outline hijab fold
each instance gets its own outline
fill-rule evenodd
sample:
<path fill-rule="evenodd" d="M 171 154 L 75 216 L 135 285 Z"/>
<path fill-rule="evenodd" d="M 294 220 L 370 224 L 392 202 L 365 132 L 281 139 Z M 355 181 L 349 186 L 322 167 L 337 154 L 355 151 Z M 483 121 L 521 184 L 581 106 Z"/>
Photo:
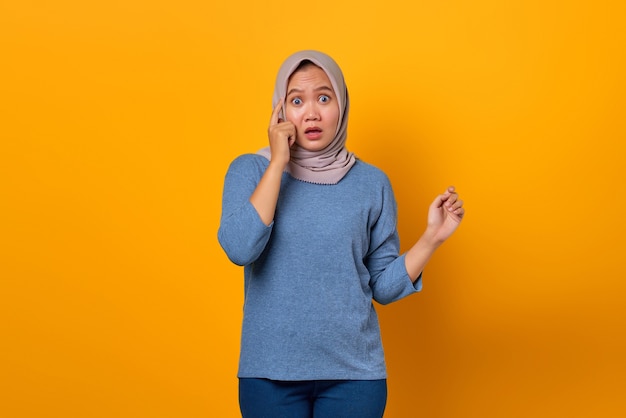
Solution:
<path fill-rule="evenodd" d="M 308 151 L 295 144 L 291 149 L 291 158 L 285 169 L 292 177 L 302 181 L 319 184 L 336 184 L 344 177 L 356 161 L 355 155 L 346 149 L 347 129 L 349 102 L 348 94 L 342 71 L 335 61 L 329 55 L 316 51 L 308 50 L 294 53 L 285 60 L 278 72 L 273 97 L 273 109 L 277 106 L 279 101 L 286 96 L 287 87 L 290 77 L 302 61 L 308 60 L 322 69 L 328 76 L 338 100 L 340 114 L 337 129 L 333 140 L 325 149 L 318 151 Z M 271 160 L 271 152 L 269 147 L 265 147 L 257 153 Z"/>

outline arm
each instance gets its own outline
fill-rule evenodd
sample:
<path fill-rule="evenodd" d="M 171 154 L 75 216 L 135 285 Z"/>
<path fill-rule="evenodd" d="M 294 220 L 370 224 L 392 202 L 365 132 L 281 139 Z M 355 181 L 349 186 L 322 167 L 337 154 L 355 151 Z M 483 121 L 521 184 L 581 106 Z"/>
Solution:
<path fill-rule="evenodd" d="M 235 159 L 230 165 L 225 178 L 222 199 L 222 211 L 218 233 L 218 239 L 222 247 L 231 261 L 238 265 L 247 265 L 255 261 L 263 251 L 270 238 L 272 228 L 264 223 L 256 210 L 249 201 L 251 195 L 257 186 L 263 174 L 267 168 L 267 160 L 261 156 L 243 155 Z"/>
<path fill-rule="evenodd" d="M 225 180 L 222 202 L 222 215 L 218 232 L 218 240 L 231 261 L 239 265 L 246 265 L 255 261 L 264 250 L 271 234 L 271 225 L 274 217 L 283 171 L 290 158 L 289 146 L 293 143 L 291 138 L 295 137 L 295 127 L 289 123 L 280 123 L 279 114 L 281 107 L 280 103 L 273 112 L 269 130 L 270 144 L 272 156 L 270 163 L 262 172 L 254 171 L 261 168 L 248 157 L 239 158 L 232 163 Z"/>
<path fill-rule="evenodd" d="M 454 187 L 449 187 L 446 192 L 436 197 L 429 208 L 428 217 L 428 224 L 425 232 L 412 247 L 407 252 L 405 258 L 405 266 L 410 277 L 414 282 L 418 278 L 435 251 L 458 227 L 464 215 L 463 201 L 459 200 Z"/>
<path fill-rule="evenodd" d="M 399 255 L 400 247 L 400 241 L 397 228 L 397 206 L 391 185 L 385 175 L 384 183 L 381 195 L 380 212 L 371 214 L 370 218 L 373 223 L 369 226 L 369 249 L 364 261 L 370 276 L 369 281 L 373 299 L 379 303 L 385 305 L 396 301 L 421 290 L 421 280 L 412 280 L 407 271 L 405 265 L 405 254 Z"/>
<path fill-rule="evenodd" d="M 250 198 L 250 202 L 255 208 L 264 224 L 269 226 L 273 221 L 280 188 L 283 171 L 288 163 L 290 158 L 290 148 L 295 141 L 296 133 L 295 126 L 289 122 L 283 122 L 279 117 L 280 111 L 282 107 L 283 100 L 281 100 L 272 113 L 268 131 L 271 153 L 271 157 L 269 165 L 253 193 Z"/>

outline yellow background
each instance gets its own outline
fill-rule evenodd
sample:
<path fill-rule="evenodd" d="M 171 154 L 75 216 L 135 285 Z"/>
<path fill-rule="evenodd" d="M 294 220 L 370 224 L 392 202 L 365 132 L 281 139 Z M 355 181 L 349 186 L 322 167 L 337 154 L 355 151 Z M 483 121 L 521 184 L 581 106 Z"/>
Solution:
<path fill-rule="evenodd" d="M 457 234 L 439 250 L 427 268 L 423 293 L 379 309 L 389 370 L 388 417 L 619 417 L 626 416 L 625 257 L 625 181 L 626 11 L 623 1 L 498 0 L 306 2 L 271 1 L 5 0 L 0 5 L 0 416 L 11 417 L 238 417 L 236 373 L 242 303 L 242 270 L 228 262 L 216 241 L 223 176 L 232 158 L 265 146 L 275 72 L 284 58 L 295 50 L 313 48 L 330 53 L 343 68 L 352 99 L 348 145 L 359 157 L 384 169 L 391 178 L 399 205 L 403 250 L 422 232 L 428 203 L 449 184 L 455 184 L 466 203 L 467 217 Z"/>

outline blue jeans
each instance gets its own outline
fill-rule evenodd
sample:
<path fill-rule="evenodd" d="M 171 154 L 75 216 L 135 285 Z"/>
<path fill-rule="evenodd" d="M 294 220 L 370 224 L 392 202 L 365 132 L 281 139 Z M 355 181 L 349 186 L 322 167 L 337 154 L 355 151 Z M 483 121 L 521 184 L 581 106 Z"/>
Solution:
<path fill-rule="evenodd" d="M 239 399 L 241 411 L 243 418 L 382 418 L 385 409 L 387 397 L 387 387 L 386 380 L 332 380 L 310 381 L 276 381 L 267 379 L 245 378 L 239 378 Z"/>

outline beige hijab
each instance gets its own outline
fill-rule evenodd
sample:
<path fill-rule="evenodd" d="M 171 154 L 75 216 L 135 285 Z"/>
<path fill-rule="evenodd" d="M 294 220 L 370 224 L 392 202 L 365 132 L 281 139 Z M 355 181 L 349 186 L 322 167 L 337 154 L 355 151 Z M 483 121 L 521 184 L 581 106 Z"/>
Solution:
<path fill-rule="evenodd" d="M 347 151 L 345 145 L 347 137 L 347 127 L 349 104 L 348 94 L 342 72 L 338 65 L 329 55 L 316 51 L 308 50 L 294 53 L 286 59 L 280 68 L 277 77 L 273 97 L 273 109 L 277 106 L 280 99 L 285 97 L 289 78 L 302 61 L 308 60 L 323 69 L 329 78 L 338 100 L 340 115 L 335 138 L 324 150 L 312 152 L 295 145 L 291 148 L 291 159 L 285 170 L 294 178 L 307 182 L 319 184 L 335 184 L 339 182 L 356 162 L 356 158 L 353 153 Z M 266 158 L 271 159 L 270 147 L 262 148 L 258 153 Z"/>

